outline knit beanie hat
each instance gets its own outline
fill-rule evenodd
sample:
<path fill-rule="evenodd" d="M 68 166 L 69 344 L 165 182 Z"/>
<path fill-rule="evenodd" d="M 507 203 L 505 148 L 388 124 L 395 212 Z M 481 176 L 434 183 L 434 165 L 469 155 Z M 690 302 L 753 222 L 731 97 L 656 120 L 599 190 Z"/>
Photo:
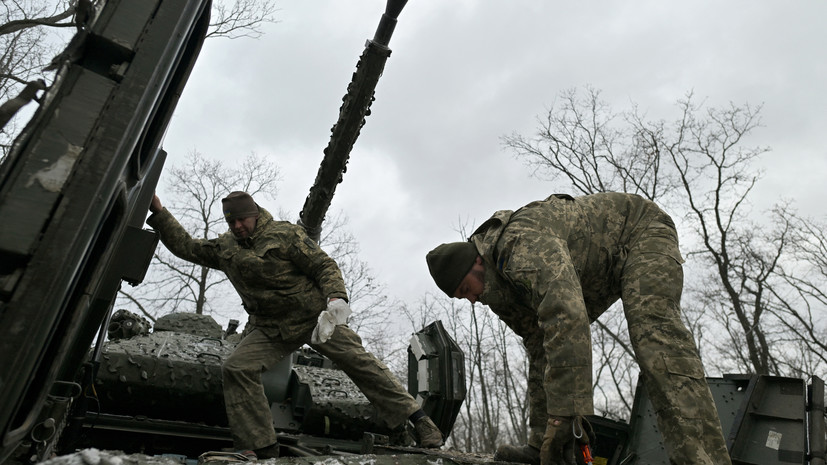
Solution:
<path fill-rule="evenodd" d="M 237 219 L 258 216 L 259 212 L 258 207 L 250 195 L 245 192 L 235 191 L 230 193 L 227 197 L 222 199 L 222 204 L 225 220 L 230 221 Z"/>
<path fill-rule="evenodd" d="M 453 242 L 439 245 L 425 256 L 430 273 L 438 287 L 450 297 L 453 297 L 455 292 L 464 278 L 472 268 L 479 254 L 473 244 L 469 242 Z"/>

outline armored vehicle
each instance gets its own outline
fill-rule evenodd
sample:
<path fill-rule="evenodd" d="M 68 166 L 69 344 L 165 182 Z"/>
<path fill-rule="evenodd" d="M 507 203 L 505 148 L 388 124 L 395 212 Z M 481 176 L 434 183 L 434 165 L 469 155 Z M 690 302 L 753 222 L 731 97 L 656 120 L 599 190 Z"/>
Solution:
<path fill-rule="evenodd" d="M 210 316 L 176 312 L 158 319 L 151 333 L 143 319 L 125 310 L 117 310 L 108 328 L 109 340 L 102 344 L 99 355 L 99 365 L 92 387 L 85 395 L 86 412 L 75 411 L 74 420 L 80 428 L 63 440 L 62 449 L 70 450 L 92 447 L 155 455 L 168 454 L 196 457 L 206 451 L 232 448 L 224 407 L 220 368 L 223 361 L 234 349 L 240 338 L 219 326 Z M 405 447 L 413 444 L 412 432 L 405 428 L 389 429 L 352 381 L 329 360 L 306 347 L 299 350 L 262 376 L 274 423 L 286 456 L 318 455 L 336 452 L 357 453 L 382 445 Z M 414 393 L 445 435 L 449 435 L 465 393 L 464 362 L 463 354 L 438 321 L 412 336 L 409 354 L 409 376 L 415 383 Z M 124 326 L 142 330 L 125 332 Z"/>

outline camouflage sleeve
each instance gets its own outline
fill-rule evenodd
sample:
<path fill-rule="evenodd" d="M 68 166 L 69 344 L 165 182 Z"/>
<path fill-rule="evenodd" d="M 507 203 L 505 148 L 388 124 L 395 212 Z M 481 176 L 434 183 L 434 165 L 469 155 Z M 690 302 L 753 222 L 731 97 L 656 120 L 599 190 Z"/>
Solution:
<path fill-rule="evenodd" d="M 308 276 L 315 280 L 326 298 L 339 298 L 347 300 L 348 298 L 341 272 L 336 262 L 321 249 L 318 244 L 307 236 L 301 228 L 297 228 L 295 237 L 288 249 L 288 259 Z"/>
<path fill-rule="evenodd" d="M 218 269 L 219 265 L 218 253 L 219 249 L 215 241 L 202 239 L 193 239 L 170 212 L 165 208 L 159 212 L 152 215 L 147 219 L 146 223 L 159 233 L 162 242 L 168 250 L 178 257 L 202 266 Z"/>
<path fill-rule="evenodd" d="M 550 415 L 564 416 L 593 414 L 593 407 L 590 324 L 578 276 L 570 256 L 566 241 L 547 230 L 538 233 L 536 227 L 522 227 L 519 220 L 507 226 L 498 245 L 497 265 L 518 293 L 526 298 L 537 311 L 538 324 L 543 333 L 543 345 L 547 363 L 544 378 L 544 385 L 547 397 L 547 410 Z"/>

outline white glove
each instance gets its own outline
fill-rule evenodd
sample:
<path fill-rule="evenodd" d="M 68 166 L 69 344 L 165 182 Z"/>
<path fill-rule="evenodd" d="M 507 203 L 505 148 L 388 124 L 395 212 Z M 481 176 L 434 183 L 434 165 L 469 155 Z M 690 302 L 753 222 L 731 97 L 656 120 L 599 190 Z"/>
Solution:
<path fill-rule="evenodd" d="M 332 335 L 337 325 L 346 324 L 348 318 L 352 312 L 347 301 L 340 299 L 329 301 L 326 311 L 320 313 L 317 323 L 311 335 L 311 344 L 321 344 L 327 341 Z"/>

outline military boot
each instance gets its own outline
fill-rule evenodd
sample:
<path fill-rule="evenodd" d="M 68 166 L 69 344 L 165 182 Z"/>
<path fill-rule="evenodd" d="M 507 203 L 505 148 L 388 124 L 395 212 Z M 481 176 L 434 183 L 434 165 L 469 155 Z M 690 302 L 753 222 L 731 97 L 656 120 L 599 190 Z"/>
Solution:
<path fill-rule="evenodd" d="M 443 445 L 443 437 L 442 433 L 430 418 L 425 416 L 414 422 L 414 427 L 419 440 L 418 443 L 419 447 L 426 448 L 437 448 Z"/>
<path fill-rule="evenodd" d="M 530 445 L 515 446 L 511 445 L 501 445 L 494 454 L 494 460 L 504 462 L 521 463 L 533 465 L 540 465 L 540 450 Z"/>
<path fill-rule="evenodd" d="M 262 460 L 279 457 L 279 446 L 278 442 L 277 442 L 268 446 L 254 450 L 255 455 L 258 460 Z"/>
<path fill-rule="evenodd" d="M 244 462 L 248 462 L 256 460 L 255 454 L 251 451 L 225 452 L 227 451 L 208 451 L 198 456 L 197 465 L 226 465 Z"/>

